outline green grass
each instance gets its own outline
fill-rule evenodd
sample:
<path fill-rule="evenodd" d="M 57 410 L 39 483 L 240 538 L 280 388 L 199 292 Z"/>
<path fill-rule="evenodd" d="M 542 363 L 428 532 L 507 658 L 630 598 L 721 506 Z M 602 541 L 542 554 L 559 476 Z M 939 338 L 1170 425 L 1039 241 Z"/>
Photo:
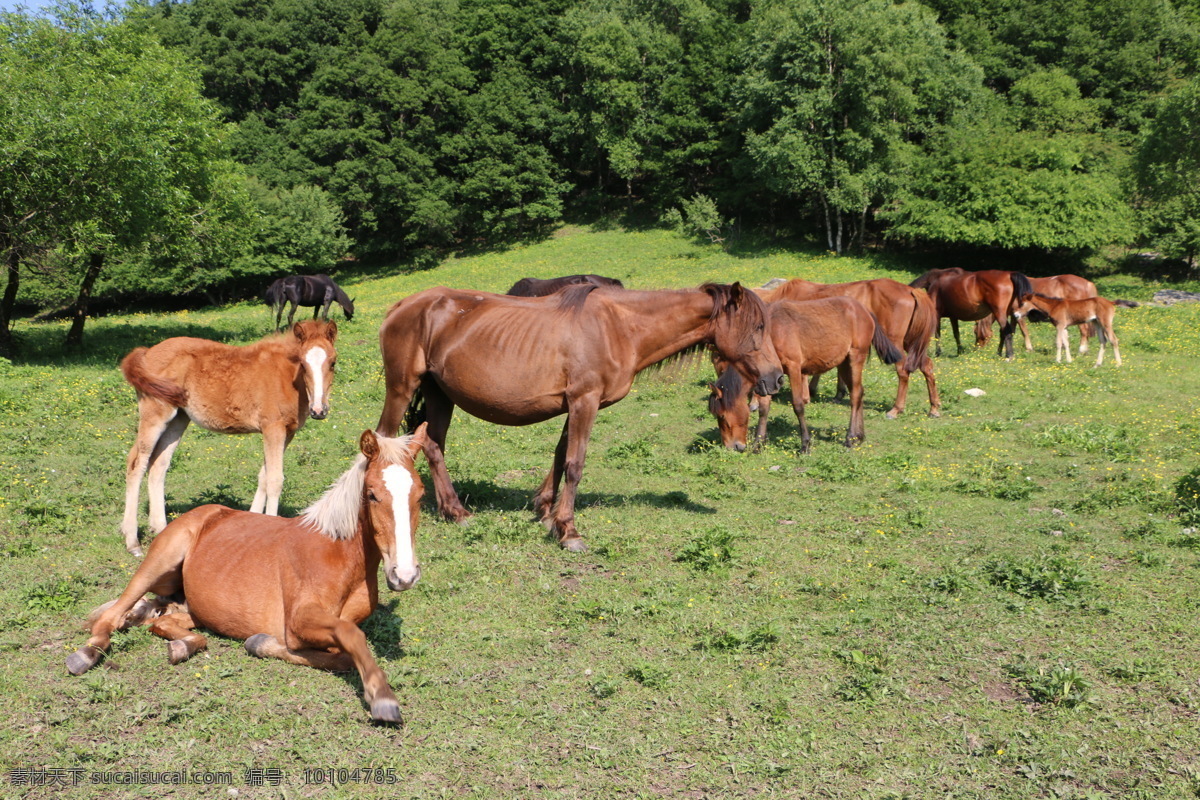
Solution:
<path fill-rule="evenodd" d="M 14 786 L 9 770 L 46 768 L 112 771 L 229 770 L 242 797 L 337 797 L 352 793 L 304 781 L 306 768 L 391 768 L 395 784 L 355 786 L 352 796 L 544 798 L 764 796 L 866 798 L 1194 798 L 1200 788 L 1200 650 L 1196 646 L 1200 552 L 1196 509 L 1200 307 L 1121 309 L 1115 322 L 1126 365 L 1054 364 L 1051 328 L 1034 325 L 1037 351 L 1005 364 L 990 349 L 936 360 L 945 416 L 930 420 L 919 377 L 903 418 L 887 422 L 896 379 L 875 360 L 866 367 L 867 443 L 852 452 L 841 447 L 849 409 L 830 400 L 832 382 L 808 409 L 814 451 L 803 457 L 788 404 L 777 402 L 764 451 L 739 455 L 722 450 L 704 401 L 711 376 L 700 362 L 649 371 L 624 401 L 598 415 L 581 490 L 577 522 L 592 549 L 581 556 L 560 551 L 533 519 L 529 501 L 550 461 L 561 422 L 506 429 L 456 414 L 447 450 L 448 467 L 475 519 L 466 528 L 442 522 L 427 507 L 420 530 L 421 584 L 405 594 L 391 594 L 364 627 L 407 717 L 399 730 L 371 726 L 357 679 L 247 657 L 240 643 L 211 635 L 209 651 L 171 668 L 163 642 L 141 629 L 118 635 L 107 663 L 81 679 L 66 675 L 64 657 L 86 639 L 79 626 L 89 609 L 117 595 L 136 566 L 119 537 L 125 455 L 134 435 L 135 404 L 115 365 L 128 349 L 182 333 L 249 342 L 270 327 L 266 307 L 244 304 L 189 313 L 128 315 L 90 321 L 84 355 L 61 353 L 62 325 L 20 325 L 25 359 L 0 365 L 0 694 L 0 797 L 94 797 L 97 789 Z M 595 271 L 643 288 L 792 276 L 828 281 L 912 274 L 871 261 L 773 249 L 729 254 L 666 234 L 569 229 L 541 244 L 449 261 L 435 270 L 360 280 L 348 287 L 360 314 L 340 327 L 338 376 L 330 419 L 305 426 L 286 456 L 283 512 L 296 513 L 348 466 L 359 432 L 376 424 L 383 396 L 376 332 L 388 305 L 415 290 L 438 284 L 502 291 L 516 278 Z M 170 514 L 210 501 L 249 505 L 261 456 L 259 438 L 215 436 L 192 426 L 166 479 Z M 228 796 L 226 788 L 106 787 L 110 797 Z M 281 787 L 245 785 L 246 769 L 280 770 Z M 1125 296 L 1148 297 L 1155 287 L 1114 275 Z"/>

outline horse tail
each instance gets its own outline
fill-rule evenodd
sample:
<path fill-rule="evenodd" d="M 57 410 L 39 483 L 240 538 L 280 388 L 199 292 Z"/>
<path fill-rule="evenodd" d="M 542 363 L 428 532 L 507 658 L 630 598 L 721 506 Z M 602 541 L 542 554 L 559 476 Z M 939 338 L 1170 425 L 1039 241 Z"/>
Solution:
<path fill-rule="evenodd" d="M 868 312 L 874 325 L 874 330 L 872 338 L 872 343 L 879 357 L 884 364 L 892 365 L 902 360 L 905 356 L 889 339 L 874 313 Z"/>
<path fill-rule="evenodd" d="M 937 314 L 931 298 L 921 289 L 910 291 L 914 302 L 914 309 L 903 340 L 905 352 L 905 367 L 909 373 L 920 371 L 927 356 L 928 347 L 937 327 Z"/>
<path fill-rule="evenodd" d="M 1014 295 L 1013 297 L 1014 301 L 1020 298 L 1034 293 L 1032 285 L 1028 277 L 1019 272 L 1011 272 L 1011 278 Z"/>
<path fill-rule="evenodd" d="M 152 376 L 145 370 L 144 363 L 148 348 L 140 347 L 130 352 L 122 361 L 120 367 L 126 381 L 140 393 L 163 401 L 180 408 L 187 406 L 188 394 L 186 390 L 173 382 Z"/>
<path fill-rule="evenodd" d="M 427 420 L 427 411 L 426 404 L 423 392 L 419 385 L 412 395 L 407 409 L 405 413 L 404 422 L 405 432 L 408 434 L 415 432 L 418 427 Z"/>

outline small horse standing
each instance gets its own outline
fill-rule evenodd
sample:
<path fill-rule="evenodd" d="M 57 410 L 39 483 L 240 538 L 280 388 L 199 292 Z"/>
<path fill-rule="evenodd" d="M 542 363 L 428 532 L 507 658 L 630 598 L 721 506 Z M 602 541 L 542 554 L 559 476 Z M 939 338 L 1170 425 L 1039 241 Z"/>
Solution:
<path fill-rule="evenodd" d="M 354 302 L 328 275 L 320 274 L 311 276 L 292 275 L 277 279 L 269 286 L 264 295 L 265 302 L 272 307 L 276 320 L 275 324 L 276 330 L 280 329 L 281 316 L 285 306 L 291 304 L 287 321 L 288 327 L 292 325 L 294 316 L 299 306 L 314 307 L 313 318 L 316 319 L 319 313 L 323 320 L 328 320 L 329 309 L 333 302 L 337 302 L 341 307 L 347 320 L 352 319 L 354 312 Z"/>
<path fill-rule="evenodd" d="M 893 420 L 905 410 L 910 374 L 919 371 L 924 375 L 930 404 L 929 417 L 940 417 L 940 403 L 932 361 L 928 355 L 928 345 L 936 328 L 937 316 L 933 303 L 926 293 L 890 279 L 883 278 L 835 284 L 820 284 L 801 279 L 792 279 L 772 287 L 754 290 L 769 303 L 778 300 L 804 301 L 835 297 L 851 297 L 875 315 L 877 323 L 895 348 L 905 351 L 905 357 L 895 363 L 898 381 L 897 393 L 893 407 L 885 416 Z M 815 376 L 808 390 L 815 396 L 818 382 Z M 845 387 L 839 382 L 837 393 L 839 399 L 845 395 Z"/>
<path fill-rule="evenodd" d="M 1056 326 L 1056 362 L 1061 362 L 1065 352 L 1067 364 L 1072 362 L 1068 333 L 1068 328 L 1072 325 L 1095 323 L 1100 345 L 1095 367 L 1102 365 L 1106 341 L 1111 341 L 1116 366 L 1121 366 L 1121 358 L 1118 347 L 1118 341 L 1112 327 L 1116 304 L 1102 297 L 1073 300 L 1054 298 L 1030 292 L 1019 296 L 1014 313 L 1019 318 L 1025 316 L 1035 309 L 1047 315 Z"/>
<path fill-rule="evenodd" d="M 397 592 L 415 585 L 421 573 L 415 547 L 422 483 L 412 463 L 426 441 L 423 427 L 411 436 L 390 440 L 366 430 L 359 441 L 361 455 L 336 483 L 298 518 L 266 517 L 217 505 L 204 505 L 177 517 L 151 544 L 147 555 L 118 599 L 93 611 L 89 618 L 91 635 L 87 643 L 66 659 L 69 672 L 77 676 L 93 668 L 110 645 L 112 632 L 151 621 L 151 633 L 168 640 L 169 663 L 179 664 L 207 646 L 206 638 L 192 629 L 199 627 L 243 641 L 249 654 L 335 671 L 357 670 L 362 680 L 364 697 L 375 720 L 400 723 L 400 707 L 359 626 L 378 605 L 378 567 L 382 560 L 387 587 Z"/>
<path fill-rule="evenodd" d="M 1032 290 L 1027 277 L 1023 273 L 998 270 L 971 272 L 956 267 L 931 270 L 912 282 L 911 287 L 924 289 L 930 294 L 937 311 L 936 354 L 941 356 L 940 325 L 942 318 L 950 318 L 959 354 L 963 352 L 958 321 L 977 321 L 991 314 L 994 319 L 1002 321 L 998 352 L 1011 361 L 1013 357 L 1012 333 L 1015 326 L 1011 313 L 1016 298 Z"/>
<path fill-rule="evenodd" d="M 176 447 L 191 420 L 213 432 L 236 434 L 261 431 L 265 457 L 251 511 L 276 515 L 282 486 L 284 451 L 308 417 L 324 420 L 329 410 L 329 395 L 336 367 L 336 323 L 312 320 L 298 323 L 288 333 L 270 335 L 256 343 L 238 347 L 199 338 L 174 337 L 149 348 L 135 348 L 120 364 L 126 381 L 137 390 L 139 420 L 137 437 L 127 460 L 125 508 L 121 528 L 128 551 L 140 557 L 137 516 L 141 480 L 149 468 L 148 488 L 150 529 L 156 534 L 166 526 L 164 478 Z"/>
<path fill-rule="evenodd" d="M 836 367 L 840 382 L 848 387 L 851 411 L 845 446 L 851 447 L 865 440 L 862 371 L 872 345 L 885 364 L 895 364 L 905 356 L 887 337 L 875 316 L 860 303 L 848 297 L 834 297 L 826 299 L 798 302 L 782 300 L 768 304 L 768 332 L 792 388 L 792 401 L 801 432 L 801 452 L 809 453 L 811 438 L 804 410 L 810 399 L 810 388 L 805 376 L 815 377 Z M 736 368 L 729 368 L 719 359 L 713 359 L 721 376 L 710 387 L 709 410 L 716 416 L 723 445 L 740 452 L 746 449 L 750 410 L 746 384 Z M 759 416 L 756 443 L 765 443 L 770 396 L 757 397 Z"/>
<path fill-rule="evenodd" d="M 1095 284 L 1087 279 L 1072 274 L 1064 274 L 1044 278 L 1028 277 L 1033 292 L 1047 296 L 1065 299 L 1085 299 L 1098 296 Z M 985 345 L 992 335 L 992 327 L 995 321 L 990 314 L 975 323 L 976 348 Z M 1017 324 L 1022 333 L 1026 351 L 1032 352 L 1034 348 L 1030 336 L 1026 317 L 1017 318 Z M 1078 353 L 1086 353 L 1091 332 L 1091 324 L 1080 324 L 1079 329 L 1081 338 Z"/>
<path fill-rule="evenodd" d="M 609 286 L 619 288 L 625 288 L 620 280 L 593 274 L 578 274 L 550 279 L 523 278 L 518 281 L 505 293 L 510 296 L 535 297 L 544 296 L 555 293 L 568 286 L 583 284 L 592 284 L 598 286 Z"/>
<path fill-rule="evenodd" d="M 472 415 L 497 424 L 521 426 L 568 414 L 551 468 L 534 499 L 534 510 L 566 550 L 581 551 L 587 549 L 574 524 L 574 508 L 589 439 L 598 411 L 626 397 L 638 372 L 693 345 L 708 343 L 757 382 L 760 395 L 777 392 L 783 376 L 771 342 L 765 335 L 766 307 L 756 295 L 738 285 L 707 284 L 694 291 L 636 291 L 584 285 L 570 287 L 548 297 L 523 298 L 439 287 L 419 292 L 394 304 L 379 331 L 387 391 L 377 431 L 390 436 L 398 430 L 418 390 L 422 394 L 430 428 L 425 452 L 442 516 L 458 522 L 468 517 L 447 472 L 443 452 L 453 409 L 458 405 Z"/>

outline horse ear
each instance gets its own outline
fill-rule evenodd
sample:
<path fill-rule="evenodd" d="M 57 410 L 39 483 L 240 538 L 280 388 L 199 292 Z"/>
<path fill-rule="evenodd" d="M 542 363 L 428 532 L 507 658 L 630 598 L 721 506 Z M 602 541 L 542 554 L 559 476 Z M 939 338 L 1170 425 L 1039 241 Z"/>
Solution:
<path fill-rule="evenodd" d="M 369 460 L 373 460 L 378 457 L 380 449 L 377 436 L 373 430 L 365 430 L 360 437 L 359 445 L 361 453 Z"/>
<path fill-rule="evenodd" d="M 423 450 L 428 441 L 427 428 L 427 422 L 422 422 L 410 436 L 409 451 L 410 457 L 415 461 L 416 454 Z"/>
<path fill-rule="evenodd" d="M 327 337 L 331 344 L 335 342 L 338 332 L 338 328 L 335 322 L 330 319 L 327 323 Z"/>
<path fill-rule="evenodd" d="M 301 322 L 296 322 L 292 328 L 292 332 L 295 338 L 302 344 L 305 340 L 305 333 Z"/>
<path fill-rule="evenodd" d="M 730 295 L 731 305 L 737 306 L 742 302 L 745 292 L 744 288 L 741 286 L 740 282 L 734 282 L 730 287 Z"/>

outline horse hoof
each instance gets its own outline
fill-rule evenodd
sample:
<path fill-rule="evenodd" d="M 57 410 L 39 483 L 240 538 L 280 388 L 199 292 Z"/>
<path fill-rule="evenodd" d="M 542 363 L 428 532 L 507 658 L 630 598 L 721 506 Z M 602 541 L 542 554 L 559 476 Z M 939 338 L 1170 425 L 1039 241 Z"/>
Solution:
<path fill-rule="evenodd" d="M 391 724 L 402 724 L 402 717 L 399 705 L 395 699 L 387 698 L 382 698 L 371 701 L 371 715 L 374 721 Z"/>
<path fill-rule="evenodd" d="M 586 552 L 588 548 L 586 542 L 580 537 L 573 537 L 560 541 L 561 547 L 567 551 L 579 553 Z"/>
<path fill-rule="evenodd" d="M 143 549 L 139 546 L 135 546 L 127 548 L 128 552 L 135 557 L 140 558 L 144 556 Z"/>
<path fill-rule="evenodd" d="M 85 645 L 67 657 L 66 665 L 70 674 L 77 676 L 86 672 L 96 665 L 102 656 L 102 652 L 97 648 Z"/>
<path fill-rule="evenodd" d="M 941 416 L 940 410 L 936 409 L 932 409 L 928 412 L 928 416 L 934 418 L 940 418 Z"/>
<path fill-rule="evenodd" d="M 261 633 L 252 636 L 244 642 L 244 649 L 251 655 L 255 657 L 262 658 L 267 656 L 266 650 L 273 637 L 265 633 Z"/>
<path fill-rule="evenodd" d="M 886 413 L 884 418 L 891 420 L 898 418 L 900 412 L 894 411 L 894 410 Z"/>
<path fill-rule="evenodd" d="M 178 640 L 172 640 L 167 643 L 168 655 L 168 660 L 171 665 L 176 665 L 188 659 L 190 655 L 187 644 L 183 639 Z"/>

